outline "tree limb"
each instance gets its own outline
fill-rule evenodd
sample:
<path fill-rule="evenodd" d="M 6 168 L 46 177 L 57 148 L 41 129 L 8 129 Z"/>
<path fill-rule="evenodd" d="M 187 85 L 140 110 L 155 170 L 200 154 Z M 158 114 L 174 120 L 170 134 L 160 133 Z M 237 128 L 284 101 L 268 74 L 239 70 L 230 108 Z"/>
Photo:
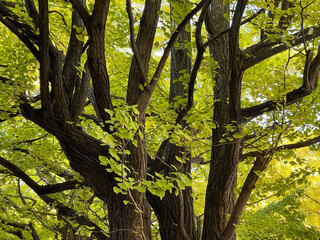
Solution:
<path fill-rule="evenodd" d="M 232 62 L 233 58 L 232 56 L 237 53 L 239 46 L 239 33 L 241 24 L 241 20 L 246 6 L 248 1 L 249 0 L 238 0 L 232 23 L 229 34 L 230 43 L 229 50 L 231 54 L 230 59 Z"/>
<path fill-rule="evenodd" d="M 78 67 L 81 65 L 80 61 L 82 53 L 83 43 L 77 37 L 78 30 L 74 28 L 82 28 L 84 31 L 84 24 L 78 12 L 79 11 L 74 10 L 72 14 L 71 31 L 68 47 L 64 63 L 62 74 L 64 80 L 63 85 L 67 96 L 66 97 L 70 108 L 74 108 L 76 106 L 71 103 L 75 89 L 74 89 L 76 84 L 79 84 L 80 80 Z M 78 102 L 74 102 L 74 104 L 78 104 Z M 81 0 L 82 4 L 85 3 Z M 87 95 L 87 92 L 83 93 Z"/>
<path fill-rule="evenodd" d="M 135 59 L 136 59 L 138 67 L 140 71 L 142 77 L 141 79 L 141 83 L 144 87 L 145 84 L 149 84 L 146 74 L 143 68 L 143 65 L 141 60 L 139 51 L 137 47 L 135 38 L 134 25 L 133 21 L 134 21 L 133 17 L 132 10 L 131 0 L 126 0 L 126 8 L 129 20 L 130 37 L 131 47 L 133 51 Z"/>
<path fill-rule="evenodd" d="M 201 38 L 201 33 L 203 22 L 209 6 L 210 2 L 208 2 L 204 7 L 202 10 L 198 20 L 196 24 L 196 37 L 197 55 L 190 75 L 190 79 L 188 85 L 188 92 L 187 103 L 185 107 L 179 112 L 177 117 L 176 119 L 176 123 L 181 124 L 182 121 L 189 111 L 190 111 L 194 104 L 194 89 L 198 71 L 201 65 L 201 63 L 203 59 L 203 55 L 205 51 L 205 48 Z"/>
<path fill-rule="evenodd" d="M 0 117 L 0 123 L 1 123 L 7 120 L 15 117 L 19 115 L 21 113 L 17 112 L 16 113 L 12 112 L 9 112 L 1 110 L 0 111 L 1 114 L 2 112 L 9 115 L 7 115 L 8 118 L 1 119 Z"/>
<path fill-rule="evenodd" d="M 253 189 L 255 188 L 255 185 L 259 177 L 256 172 L 263 172 L 264 170 L 267 166 L 269 162 L 270 158 L 270 156 L 263 157 L 259 156 L 256 160 L 248 175 L 242 188 L 237 201 L 234 207 L 226 228 L 223 233 L 220 239 L 221 240 L 226 240 L 230 239 L 234 232 L 237 224 L 239 223 L 239 219 L 244 209 Z"/>
<path fill-rule="evenodd" d="M 272 150 L 274 151 L 288 150 L 292 150 L 296 149 L 310 146 L 316 143 L 320 142 L 320 136 L 317 136 L 317 137 L 304 141 L 290 144 L 282 145 L 277 147 Z M 260 157 L 265 155 L 267 151 L 270 151 L 267 148 L 266 150 L 256 151 L 249 152 L 242 155 L 240 158 L 241 161 L 249 157 Z"/>
<path fill-rule="evenodd" d="M 8 226 L 11 226 L 15 228 L 24 229 L 22 230 L 27 230 L 27 228 L 30 228 L 31 232 L 31 234 L 34 240 L 40 240 L 39 236 L 34 227 L 32 223 L 26 224 L 27 223 L 23 223 L 12 221 L 7 221 L 3 219 L 0 219 L 0 221 L 3 225 L 4 224 Z M 22 236 L 21 240 L 22 239 L 24 239 L 22 233 L 20 232 L 21 234 L 22 235 L 13 233 L 15 232 L 9 232 L 11 233 L 18 236 L 20 238 L 19 236 Z"/>
<path fill-rule="evenodd" d="M 2 1 L 0 1 L 0 21 L 8 28 L 20 39 L 36 58 L 38 60 L 40 59 L 40 55 L 38 50 L 35 46 L 39 40 L 38 36 L 34 33 L 34 29 L 32 27 L 25 23 L 20 21 L 18 16 L 15 14 L 4 5 Z"/>
<path fill-rule="evenodd" d="M 0 157 L 0 164 L 12 172 L 15 176 L 20 178 L 30 187 L 39 195 L 49 194 L 56 193 L 68 190 L 77 188 L 77 185 L 81 185 L 82 184 L 76 181 L 69 181 L 62 183 L 48 185 L 42 186 L 38 184 L 32 179 L 23 171 L 20 169 L 15 165 L 2 157 Z"/>
<path fill-rule="evenodd" d="M 291 91 L 284 96 L 284 100 L 278 101 L 269 101 L 256 105 L 252 107 L 244 108 L 241 109 L 241 117 L 240 122 L 243 123 L 247 122 L 254 118 L 263 114 L 278 109 L 279 105 L 283 106 L 288 106 L 293 104 L 297 102 L 306 96 L 310 95 L 317 87 L 318 83 L 318 79 L 320 68 L 320 49 L 318 49 L 318 53 L 312 61 L 312 52 L 308 51 L 307 52 L 306 60 L 305 65 L 302 86 L 298 88 Z"/>
<path fill-rule="evenodd" d="M 95 99 L 99 113 L 103 121 L 110 120 L 110 115 L 104 110 L 109 109 L 113 109 L 113 106 L 110 93 L 110 86 L 109 77 L 106 64 L 105 53 L 105 29 L 107 17 L 109 9 L 110 0 L 96 0 L 94 6 L 92 15 L 90 18 L 90 24 L 87 28 L 89 36 L 88 63 L 89 68 L 92 79 L 94 94 Z M 105 130 L 111 132 L 107 124 Z"/>
<path fill-rule="evenodd" d="M 50 193 L 54 193 L 54 186 L 58 188 L 66 190 L 70 189 L 74 189 L 75 185 L 76 184 L 71 181 L 67 183 L 61 184 L 61 186 L 56 186 L 60 184 L 47 185 L 48 189 L 42 188 L 47 186 L 40 186 L 25 173 L 15 165 L 0 156 L 0 164 L 2 165 L 12 172 L 16 176 L 22 179 L 30 188 L 34 190 L 39 197 L 45 202 L 50 205 L 54 205 L 55 207 L 61 215 L 69 217 L 74 218 L 79 224 L 89 226 L 93 226 L 95 227 L 92 234 L 98 239 L 104 240 L 108 237 L 103 233 L 102 229 L 85 216 L 79 214 L 75 210 L 68 207 L 48 196 L 46 194 Z M 71 185 L 74 188 L 70 188 Z"/>
<path fill-rule="evenodd" d="M 84 71 L 82 73 L 82 78 L 77 78 L 77 82 L 75 83 L 75 87 L 73 96 L 71 104 L 71 121 L 76 122 L 78 122 L 78 118 L 81 113 L 82 113 L 85 106 L 87 97 L 89 96 L 90 80 L 90 72 L 88 67 L 88 63 L 86 62 L 84 67 Z"/>
<path fill-rule="evenodd" d="M 70 1 L 75 9 L 77 10 L 83 21 L 87 29 L 88 27 L 89 29 L 89 24 L 90 16 L 86 9 L 81 0 L 70 0 Z"/>
<path fill-rule="evenodd" d="M 161 7 L 161 0 L 146 0 L 144 8 L 142 17 L 141 17 L 139 29 L 136 40 L 137 51 L 138 51 L 140 57 L 142 70 L 143 74 L 142 75 L 137 61 L 135 55 L 132 59 L 130 69 L 128 82 L 127 89 L 127 97 L 126 101 L 128 105 L 136 105 L 141 97 L 144 91 L 148 91 L 152 87 L 147 83 L 145 87 L 142 83 L 144 76 L 148 75 L 149 66 L 149 62 L 151 57 L 155 35 L 159 18 L 158 12 Z M 144 115 L 144 111 L 140 111 L 140 115 Z"/>
<path fill-rule="evenodd" d="M 153 76 L 150 82 L 151 86 L 151 89 L 147 89 L 149 90 L 143 92 L 139 99 L 138 104 L 138 109 L 140 112 L 144 112 L 148 104 L 149 100 L 151 97 L 153 91 L 161 75 L 163 69 L 172 49 L 180 34 L 185 28 L 186 26 L 194 15 L 200 11 L 210 0 L 202 0 L 201 2 L 197 4 L 195 8 L 190 11 L 187 15 L 181 22 L 176 29 L 176 30 L 172 35 L 168 43 L 160 60 Z"/>
<path fill-rule="evenodd" d="M 30 209 L 30 210 L 32 213 L 45 228 L 56 234 L 58 234 L 58 231 L 46 224 L 43 220 L 34 210 Z M 20 178 L 18 181 L 18 190 L 20 198 L 22 202 L 26 207 L 27 203 L 24 196 L 23 195 L 21 191 L 21 189 Z M 19 208 L 21 207 L 17 206 L 18 208 L 16 209 L 21 209 Z M 35 201 L 34 204 L 36 203 Z"/>
<path fill-rule="evenodd" d="M 51 102 L 49 92 L 49 30 L 48 7 L 48 0 L 39 0 L 39 19 L 40 41 L 39 47 L 40 55 L 40 83 L 41 103 L 41 107 L 44 113 L 46 120 L 49 120 L 50 116 L 50 108 Z"/>
<path fill-rule="evenodd" d="M 225 34 L 229 33 L 231 29 L 232 28 L 229 28 L 212 37 L 204 44 L 205 48 L 215 41 L 217 39 Z M 255 13 L 253 15 L 246 19 L 241 22 L 241 25 L 243 25 L 251 21 L 265 11 L 265 9 L 261 8 L 263 9 L 260 9 Z"/>
<path fill-rule="evenodd" d="M 267 59 L 292 47 L 298 46 L 306 41 L 309 41 L 316 38 L 320 36 L 320 27 L 307 27 L 309 28 L 302 29 L 298 32 L 291 35 L 296 38 L 291 41 L 291 45 L 289 47 L 287 44 L 283 43 L 281 38 L 273 42 L 269 40 L 265 40 L 246 48 L 243 52 L 246 57 L 243 64 L 243 69 L 247 69 Z M 305 33 L 308 33 L 312 28 L 314 33 L 305 35 Z"/>
<path fill-rule="evenodd" d="M 32 18 L 35 28 L 39 28 L 39 14 L 36 8 L 35 4 L 33 0 L 25 0 L 25 5 L 28 15 Z"/>
<path fill-rule="evenodd" d="M 178 26 L 176 30 L 172 35 L 166 47 L 158 65 L 154 74 L 152 78 L 151 83 L 152 87 L 154 88 L 158 81 L 161 74 L 163 68 L 167 60 L 172 49 L 180 34 L 184 29 L 193 16 L 203 8 L 209 1 L 210 0 L 202 0 L 201 2 L 197 4 L 195 8 L 189 12 L 185 18 L 184 18 Z"/>

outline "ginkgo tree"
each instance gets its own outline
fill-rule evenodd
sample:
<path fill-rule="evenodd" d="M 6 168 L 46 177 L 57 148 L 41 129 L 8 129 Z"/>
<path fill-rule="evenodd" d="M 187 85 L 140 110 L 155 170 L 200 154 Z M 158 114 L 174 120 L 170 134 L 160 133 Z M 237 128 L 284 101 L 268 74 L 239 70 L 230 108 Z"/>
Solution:
<path fill-rule="evenodd" d="M 303 165 L 303 161 L 295 155 L 295 149 L 311 146 L 316 152 L 320 139 L 317 91 L 320 55 L 317 51 L 320 34 L 319 21 L 320 7 L 318 1 L 300 0 L 253 1 L 197 0 L 157 0 L 112 2 L 108 0 L 92 0 L 48 1 L 44 0 L 0 1 L 1 43 L 0 77 L 1 163 L 1 233 L 3 237 L 14 236 L 19 238 L 46 239 L 150 239 L 159 235 L 163 239 L 236 239 L 236 228 L 251 194 L 253 202 L 274 190 L 272 183 L 264 189 L 259 186 L 258 178 L 269 179 L 265 170 L 270 163 L 283 161 L 292 165 Z M 290 178 L 297 179 L 302 175 L 311 175 L 302 168 Z M 299 194 L 298 189 L 288 201 L 294 205 Z M 261 217 L 248 212 L 247 219 Z M 289 203 L 284 200 L 272 209 Z M 239 233 L 246 234 L 244 229 L 241 225 Z"/>

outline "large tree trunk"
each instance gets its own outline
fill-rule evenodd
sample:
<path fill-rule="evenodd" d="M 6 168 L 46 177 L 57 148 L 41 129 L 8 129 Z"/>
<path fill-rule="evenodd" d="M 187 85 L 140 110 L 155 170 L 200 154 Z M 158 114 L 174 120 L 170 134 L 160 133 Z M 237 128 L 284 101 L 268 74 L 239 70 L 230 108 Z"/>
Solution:
<path fill-rule="evenodd" d="M 234 109 L 231 103 L 229 104 L 230 97 L 233 93 L 230 85 L 231 73 L 229 49 L 229 38 L 227 33 L 210 44 L 210 50 L 211 56 L 219 63 L 219 68 L 214 70 L 214 78 L 215 82 L 214 93 L 214 112 L 213 119 L 218 126 L 213 130 L 212 151 L 210 169 L 206 195 L 206 199 L 203 232 L 203 239 L 220 239 L 220 238 L 228 223 L 228 216 L 232 211 L 235 203 L 236 197 L 233 189 L 236 184 L 237 178 L 237 172 L 239 153 L 239 140 L 235 140 L 222 145 L 221 140 L 227 136 L 223 136 L 226 134 L 230 137 L 237 132 L 237 127 L 236 123 L 231 121 L 237 121 L 235 117 Z M 214 0 L 210 6 L 206 19 L 206 24 L 208 37 L 212 37 L 229 28 L 229 22 L 223 15 L 229 12 L 229 5 L 223 5 L 223 1 L 219 0 Z M 234 124 L 235 131 L 229 134 L 225 128 L 226 124 Z M 235 235 L 231 239 L 235 239 Z"/>
<path fill-rule="evenodd" d="M 100 145 L 100 142 L 96 142 L 92 139 L 79 139 L 79 134 L 77 138 L 84 146 L 74 146 L 70 140 L 57 136 L 70 162 L 71 167 L 81 174 L 84 178 L 87 184 L 92 188 L 96 195 L 107 204 L 110 236 L 110 239 L 121 240 L 125 240 L 129 239 L 136 240 L 144 240 L 151 239 L 151 231 L 150 208 L 146 200 L 144 193 L 130 190 L 127 194 L 117 194 L 113 192 L 113 187 L 117 186 L 117 182 L 114 180 L 115 174 L 111 174 L 106 171 L 104 166 L 99 163 L 99 158 L 102 154 L 101 150 L 106 151 L 107 149 L 96 150 L 91 148 L 92 145 Z M 135 172 L 130 175 L 136 179 L 145 179 L 146 175 L 145 146 L 145 142 L 137 136 L 138 142 L 138 148 L 129 143 L 128 149 L 132 151 L 127 160 L 131 167 L 135 167 Z M 125 205 L 124 200 L 132 202 L 129 204 Z M 103 154 L 108 156 L 108 151 Z M 69 132 L 69 136 L 73 133 Z M 91 142 L 93 144 L 87 144 Z"/>
<path fill-rule="evenodd" d="M 194 214 L 192 192 L 192 187 L 187 187 L 186 189 L 179 192 L 178 196 L 174 193 L 166 192 L 165 196 L 161 199 L 155 196 L 149 196 L 149 201 L 158 219 L 161 239 L 165 240 L 169 240 L 173 239 L 178 240 L 187 240 L 196 239 L 196 231 L 194 218 Z M 178 81 L 183 75 L 182 71 L 186 71 L 189 75 L 191 71 L 191 58 L 187 55 L 188 49 L 181 47 L 179 48 L 173 48 L 171 55 L 171 77 L 170 84 L 169 103 L 174 104 L 176 101 L 175 97 L 186 98 L 186 90 L 182 81 Z M 164 158 L 165 162 L 169 165 L 173 165 L 183 173 L 190 173 L 191 167 L 190 159 L 185 163 L 183 164 L 177 161 L 176 156 L 182 158 L 187 150 L 183 147 L 177 146 L 169 142 L 166 147 Z M 178 42 L 183 45 L 186 41 L 190 41 L 191 36 L 189 32 L 183 31 L 180 36 Z M 165 166 L 164 169 L 164 174 L 167 176 L 173 170 Z M 173 108 L 178 114 L 184 106 Z M 185 126 L 185 122 L 181 124 Z"/>
<path fill-rule="evenodd" d="M 108 205 L 108 209 L 110 229 L 116 229 L 116 231 L 111 233 L 112 239 L 119 239 L 123 240 L 130 239 L 136 239 L 147 240 L 151 239 L 151 210 L 144 193 L 134 190 L 127 189 L 127 194 L 123 195 L 112 192 L 110 201 Z M 145 139 L 136 134 L 135 138 L 137 141 L 137 147 L 133 145 L 131 141 L 128 142 L 126 149 L 130 151 L 129 155 L 125 156 L 124 162 L 129 169 L 132 169 L 128 176 L 138 181 L 143 181 L 146 177 L 147 172 L 146 149 Z M 123 200 L 131 202 L 125 206 Z M 144 131 L 142 127 L 140 129 L 144 137 Z"/>

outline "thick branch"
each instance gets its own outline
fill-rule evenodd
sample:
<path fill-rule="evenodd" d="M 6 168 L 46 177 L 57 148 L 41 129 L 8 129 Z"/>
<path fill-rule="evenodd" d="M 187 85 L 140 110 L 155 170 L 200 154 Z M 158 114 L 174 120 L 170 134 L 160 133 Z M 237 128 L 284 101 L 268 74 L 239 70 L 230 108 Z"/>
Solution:
<path fill-rule="evenodd" d="M 201 2 L 197 4 L 195 8 L 188 13 L 187 15 L 181 22 L 178 26 L 176 30 L 172 35 L 166 47 L 157 67 L 153 76 L 150 83 L 151 85 L 151 89 L 147 91 L 144 91 L 140 98 L 138 102 L 138 108 L 140 112 L 144 112 L 151 97 L 153 91 L 161 75 L 163 69 L 172 49 L 180 34 L 185 28 L 186 26 L 194 15 L 198 13 L 210 0 L 202 0 Z"/>
<path fill-rule="evenodd" d="M 67 99 L 70 105 L 72 100 L 75 84 L 80 81 L 79 72 L 76 68 L 80 66 L 80 61 L 82 53 L 83 43 L 82 41 L 78 40 L 77 35 L 77 30 L 75 27 L 84 29 L 84 24 L 78 12 L 73 10 L 72 17 L 72 27 L 68 47 L 67 53 L 65 58 L 62 75 L 64 79 L 63 84 L 67 95 Z M 84 4 L 84 1 L 81 2 Z"/>
<path fill-rule="evenodd" d="M 78 80 L 75 85 L 75 90 L 71 105 L 71 120 L 77 123 L 78 117 L 82 113 L 85 106 L 87 97 L 88 97 L 90 82 L 90 74 L 87 62 L 86 61 L 84 68 L 81 79 L 76 79 Z"/>
<path fill-rule="evenodd" d="M 42 190 L 44 186 L 39 185 L 34 181 L 25 173 L 15 165 L 0 156 L 0 164 L 10 170 L 16 176 L 20 178 L 32 189 L 37 193 L 42 200 L 48 204 L 53 204 L 61 215 L 73 218 L 81 225 L 94 226 L 93 235 L 98 239 L 107 239 L 106 235 L 103 233 L 101 228 L 94 223 L 89 220 L 86 216 L 80 215 L 74 210 L 58 202 L 52 198 L 43 194 L 48 194 L 41 192 L 47 190 L 52 191 L 51 186 L 47 189 Z M 72 184 L 68 183 L 60 188 L 65 188 L 65 190 L 69 189 Z M 53 186 L 58 184 L 54 184 Z M 55 191 L 51 192 L 52 193 Z"/>
<path fill-rule="evenodd" d="M 246 0 L 239 0 L 236 7 L 235 13 L 233 18 L 232 23 L 231 29 L 229 33 L 229 64 L 231 72 L 230 76 L 229 89 L 229 113 L 231 121 L 238 121 L 240 113 L 241 105 L 241 99 L 240 101 L 241 93 L 241 85 L 243 73 L 243 57 L 240 51 L 239 44 L 239 35 L 242 17 L 246 6 L 248 1 Z"/>
<path fill-rule="evenodd" d="M 289 46 L 287 44 L 283 43 L 281 38 L 276 41 L 272 42 L 269 40 L 262 41 L 245 49 L 244 54 L 247 58 L 244 60 L 243 67 L 245 70 L 273 56 L 284 51 L 288 50 Z M 320 36 L 320 27 L 308 27 L 310 28 L 303 29 L 291 35 L 295 37 L 291 42 L 290 47 L 294 47 L 299 45 L 305 42 L 305 41 L 309 41 L 316 38 Z M 305 35 L 305 33 L 309 33 L 312 28 L 314 33 Z"/>
<path fill-rule="evenodd" d="M 242 188 L 237 201 L 235 205 L 230 218 L 227 226 L 220 239 L 221 240 L 226 240 L 230 239 L 232 235 L 233 235 L 236 228 L 236 226 L 239 222 L 239 219 L 244 209 L 253 189 L 255 188 L 255 185 L 259 177 L 257 174 L 259 172 L 263 172 L 267 166 L 269 162 L 269 157 L 263 158 L 265 157 L 260 157 L 256 159 L 256 160 L 248 175 Z"/>
<path fill-rule="evenodd" d="M 1 119 L 0 117 L 0 123 L 1 123 L 7 120 L 17 116 L 21 113 L 17 112 L 9 112 L 1 110 L 0 109 L 0 113 L 3 113 L 7 115 L 6 117 Z"/>
<path fill-rule="evenodd" d="M 204 18 L 207 12 L 209 3 L 211 2 L 208 2 L 204 7 L 200 15 L 197 23 L 195 24 L 197 25 L 196 32 L 196 38 L 197 54 L 190 76 L 190 78 L 188 86 L 188 92 L 187 103 L 186 105 L 178 115 L 176 121 L 176 123 L 181 124 L 182 121 L 189 111 L 190 111 L 194 104 L 194 89 L 198 71 L 201 65 L 201 63 L 203 59 L 203 55 L 205 51 L 205 48 L 201 38 L 201 33 L 202 27 L 204 20 Z"/>
<path fill-rule="evenodd" d="M 62 183 L 54 184 L 50 185 L 42 186 L 38 184 L 32 179 L 23 171 L 20 169 L 15 165 L 9 161 L 1 157 L 0 158 L 0 164 L 12 172 L 15 176 L 20 178 L 30 187 L 39 195 L 49 194 L 53 193 L 57 193 L 60 192 L 77 188 L 77 185 L 81 185 L 82 184 L 76 181 L 69 181 Z"/>
<path fill-rule="evenodd" d="M 188 85 L 188 92 L 187 103 L 185 107 L 178 113 L 176 120 L 176 124 L 181 124 L 184 118 L 191 109 L 194 103 L 193 94 L 194 96 L 194 88 L 197 75 L 199 69 L 202 61 L 205 50 L 201 37 L 201 33 L 202 27 L 207 10 L 207 6 L 211 3 L 209 1 L 204 7 L 202 11 L 196 24 L 197 25 L 196 32 L 196 40 L 197 50 L 198 50 L 195 62 L 191 71 L 190 78 Z M 154 160 L 154 165 L 150 172 L 159 172 L 166 164 L 162 159 L 170 139 L 171 134 L 170 132 L 169 138 L 163 141 L 158 149 L 157 153 Z"/>
<path fill-rule="evenodd" d="M 0 1 L 0 21 L 14 33 L 25 45 L 38 60 L 40 59 L 40 56 L 39 52 L 35 46 L 36 45 L 34 44 L 38 42 L 38 36 L 35 35 L 34 30 L 32 27 L 25 23 L 19 20 L 19 17 L 16 15 L 10 10 Z"/>
<path fill-rule="evenodd" d="M 180 34 L 185 28 L 186 26 L 194 15 L 202 9 L 209 1 L 210 0 L 203 0 L 191 11 L 187 14 L 187 15 L 181 22 L 178 26 L 176 30 L 172 35 L 166 47 L 159 63 L 151 81 L 151 84 L 153 88 L 154 88 L 158 81 L 164 66 L 174 45 L 178 38 Z"/>
<path fill-rule="evenodd" d="M 140 98 L 142 93 L 149 90 L 151 85 L 143 83 L 148 73 L 149 65 L 150 60 L 155 36 L 159 17 L 158 12 L 161 7 L 161 0 L 146 0 L 143 12 L 139 26 L 139 31 L 136 40 L 137 51 L 139 55 L 141 62 L 139 63 L 136 59 L 136 54 L 132 59 L 130 68 L 128 84 L 127 91 L 127 103 L 130 105 L 136 105 Z M 143 115 L 143 111 L 140 111 L 140 114 Z M 142 84 L 143 88 L 140 86 Z"/>
<path fill-rule="evenodd" d="M 70 1 L 75 9 L 77 10 L 83 21 L 87 29 L 89 26 L 89 22 L 90 16 L 85 7 L 83 4 L 82 0 L 70 0 Z"/>
<path fill-rule="evenodd" d="M 109 8 L 110 0 L 97 0 L 95 3 L 93 12 L 90 18 L 90 24 L 89 28 L 87 28 L 89 36 L 88 62 L 93 84 L 94 94 L 95 99 L 99 113 L 99 114 L 104 122 L 110 118 L 109 114 L 104 109 L 113 109 L 113 106 L 110 93 L 110 87 L 109 76 L 107 71 L 105 55 L 105 29 L 108 12 Z"/>
<path fill-rule="evenodd" d="M 230 60 L 233 61 L 233 55 L 238 51 L 239 45 L 239 33 L 241 24 L 241 20 L 246 6 L 248 1 L 249 0 L 238 0 L 238 1 L 233 19 L 230 31 L 229 38 L 229 42 Z"/>
<path fill-rule="evenodd" d="M 273 152 L 284 150 L 292 150 L 310 146 L 316 143 L 320 142 L 320 136 L 318 136 L 316 137 L 305 141 L 289 144 L 279 146 L 272 150 L 275 151 Z M 240 157 L 241 161 L 249 157 L 259 157 L 263 156 L 267 153 L 268 149 L 260 151 L 255 151 L 249 152 L 244 154 Z"/>
<path fill-rule="evenodd" d="M 208 40 L 205 44 L 205 48 L 215 41 L 217 39 L 225 34 L 229 33 L 231 29 L 232 28 L 229 28 L 225 30 L 214 36 L 209 39 Z M 265 11 L 266 10 L 262 8 L 251 16 L 241 22 L 241 25 L 243 25 L 247 23 L 252 21 L 255 18 Z"/>
<path fill-rule="evenodd" d="M 32 223 L 27 224 L 25 223 L 15 222 L 13 221 L 9 222 L 3 219 L 0 219 L 0 222 L 3 224 L 10 226 L 21 229 L 26 230 L 29 228 L 30 228 L 32 236 L 34 240 L 40 240 L 40 238 L 34 227 Z M 23 237 L 20 239 L 24 239 L 22 233 L 17 231 L 18 232 L 9 232 L 11 233 L 18 236 L 20 238 L 21 235 Z"/>
<path fill-rule="evenodd" d="M 35 27 L 38 28 L 39 28 L 39 13 L 37 11 L 35 4 L 33 0 L 25 0 L 24 3 L 25 1 L 25 6 L 28 14 L 32 19 Z"/>
<path fill-rule="evenodd" d="M 39 0 L 39 17 L 40 43 L 39 47 L 40 55 L 40 82 L 41 102 L 41 106 L 47 119 L 49 118 L 50 105 L 49 86 L 49 30 L 48 7 L 48 0 Z"/>
<path fill-rule="evenodd" d="M 132 11 L 131 0 L 127 0 L 126 3 L 126 8 L 129 20 L 130 33 L 130 37 L 131 47 L 133 51 L 135 59 L 136 59 L 138 67 L 140 71 L 142 77 L 141 79 L 141 83 L 144 87 L 145 83 L 148 84 L 147 78 L 145 70 L 143 69 L 143 65 L 141 60 L 139 51 L 136 44 L 135 37 L 133 17 Z"/>
<path fill-rule="evenodd" d="M 241 118 L 240 122 L 244 123 L 254 118 L 263 114 L 278 109 L 279 105 L 286 106 L 291 105 L 295 103 L 306 96 L 310 95 L 317 87 L 318 83 L 318 78 L 320 67 L 320 52 L 318 49 L 318 53 L 312 61 L 312 54 L 309 50 L 307 53 L 305 66 L 302 86 L 298 88 L 293 90 L 285 95 L 285 101 L 268 101 L 264 103 L 251 107 L 241 109 Z"/>

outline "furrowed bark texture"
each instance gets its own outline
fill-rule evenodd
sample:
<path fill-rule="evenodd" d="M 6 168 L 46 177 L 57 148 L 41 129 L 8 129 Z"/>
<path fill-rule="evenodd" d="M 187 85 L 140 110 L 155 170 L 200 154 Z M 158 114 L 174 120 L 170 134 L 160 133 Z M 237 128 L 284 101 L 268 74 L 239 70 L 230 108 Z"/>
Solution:
<path fill-rule="evenodd" d="M 215 81 L 214 94 L 214 112 L 213 119 L 218 125 L 216 129 L 213 129 L 212 152 L 209 176 L 207 188 L 203 232 L 202 239 L 219 239 L 228 224 L 227 215 L 231 213 L 235 203 L 235 194 L 233 190 L 237 180 L 237 172 L 239 149 L 239 142 L 221 145 L 220 142 L 226 132 L 224 125 L 237 120 L 232 118 L 234 109 L 228 103 L 231 94 L 233 94 L 230 84 L 231 74 L 229 47 L 229 35 L 225 34 L 210 45 L 210 50 L 211 56 L 219 63 L 219 69 L 214 69 L 213 76 Z M 230 27 L 229 23 L 223 15 L 229 12 L 228 5 L 224 5 L 222 0 L 214 0 L 211 4 L 206 19 L 206 26 L 209 38 L 216 35 Z M 229 239 L 236 239 L 234 235 Z"/>
<path fill-rule="evenodd" d="M 127 92 L 127 105 L 133 105 L 137 104 L 142 92 L 141 87 L 145 85 L 145 80 L 148 72 L 148 68 L 156 30 L 158 21 L 158 15 L 157 13 L 160 9 L 161 1 L 146 0 L 144 9 L 136 41 L 136 45 L 138 52 L 141 66 L 136 62 L 136 56 L 133 57 L 130 69 Z M 147 201 L 145 194 L 137 191 L 130 192 L 131 197 L 125 196 L 130 202 L 134 201 L 131 208 L 123 205 L 124 196 L 120 196 L 114 195 L 114 202 L 109 210 L 114 218 L 111 222 L 112 226 L 116 225 L 117 226 L 113 229 L 124 228 L 120 233 L 112 233 L 113 239 L 151 239 L 151 213 L 150 206 Z M 126 148 L 130 151 L 130 155 L 126 156 L 125 160 L 129 168 L 134 169 L 130 176 L 137 180 L 141 180 L 146 179 L 147 169 L 147 162 L 146 145 L 144 137 L 145 112 L 141 112 L 138 116 L 138 121 L 141 125 L 140 132 L 143 134 L 141 138 L 137 133 L 135 137 L 138 144 L 136 148 L 131 142 L 128 142 Z M 133 229 L 136 231 L 127 231 L 126 228 L 129 223 L 128 229 Z M 127 9 L 130 2 L 128 0 L 127 5 Z M 130 39 L 134 39 L 133 35 Z"/>
<path fill-rule="evenodd" d="M 166 240 L 174 239 L 179 240 L 187 240 L 196 239 L 196 230 L 195 226 L 192 194 L 192 189 L 189 187 L 184 190 L 180 191 L 178 195 L 167 192 L 163 199 L 157 197 L 150 194 L 149 201 L 158 219 L 161 239 Z M 183 79 L 178 79 L 184 75 L 181 71 L 190 74 L 191 70 L 191 59 L 187 54 L 188 50 L 184 47 L 173 48 L 171 54 L 171 74 L 169 100 L 169 103 L 173 104 L 177 101 L 176 97 L 186 98 L 186 90 L 183 84 Z M 191 167 L 190 160 L 186 160 L 186 163 L 182 163 L 177 161 L 176 157 L 185 158 L 190 154 L 186 154 L 187 149 L 183 147 L 177 146 L 169 142 L 166 147 L 164 159 L 167 164 L 175 166 L 180 171 L 184 173 L 190 173 Z M 189 32 L 183 31 L 182 32 L 178 40 L 180 44 L 190 41 L 191 36 Z M 164 172 L 167 177 L 172 170 L 170 167 L 165 167 Z M 184 106 L 177 106 L 172 108 L 178 113 L 181 111 Z M 182 123 L 184 127 L 187 124 Z"/>

